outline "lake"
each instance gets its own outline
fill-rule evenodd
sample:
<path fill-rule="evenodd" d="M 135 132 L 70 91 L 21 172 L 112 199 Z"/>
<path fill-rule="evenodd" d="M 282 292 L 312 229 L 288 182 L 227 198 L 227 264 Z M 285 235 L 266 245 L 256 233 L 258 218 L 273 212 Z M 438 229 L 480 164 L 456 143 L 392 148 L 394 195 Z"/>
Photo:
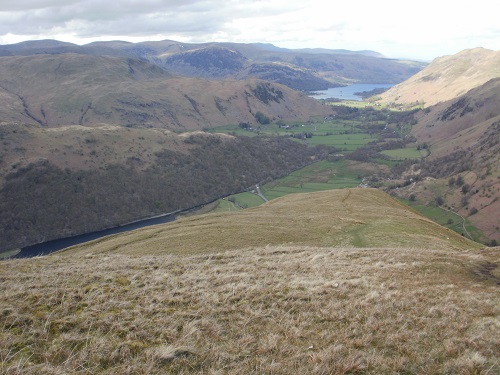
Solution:
<path fill-rule="evenodd" d="M 352 100 L 359 101 L 363 100 L 361 97 L 354 94 L 358 92 L 371 91 L 375 89 L 384 88 L 389 88 L 393 86 L 393 84 L 354 84 L 343 87 L 328 88 L 328 90 L 322 90 L 316 91 L 310 95 L 308 95 L 316 99 L 323 99 L 334 98 L 344 100 Z"/>
<path fill-rule="evenodd" d="M 168 214 L 142 220 L 116 227 L 70 237 L 58 239 L 25 247 L 18 253 L 13 258 L 26 258 L 50 254 L 50 253 L 72 246 L 94 240 L 106 236 L 125 232 L 153 225 L 167 223 L 175 220 L 175 214 Z"/>

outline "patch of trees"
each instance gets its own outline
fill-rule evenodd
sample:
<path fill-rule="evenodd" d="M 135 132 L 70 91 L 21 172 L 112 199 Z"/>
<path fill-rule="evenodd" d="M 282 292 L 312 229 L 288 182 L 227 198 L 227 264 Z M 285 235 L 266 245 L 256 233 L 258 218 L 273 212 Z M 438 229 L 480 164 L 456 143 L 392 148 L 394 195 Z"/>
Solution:
<path fill-rule="evenodd" d="M 369 162 L 375 159 L 390 159 L 386 155 L 379 153 L 376 142 L 372 142 L 352 152 L 345 157 L 348 159 L 363 162 Z"/>
<path fill-rule="evenodd" d="M 387 88 L 376 88 L 374 89 L 369 91 L 365 91 L 359 92 L 354 93 L 354 95 L 360 96 L 364 99 L 368 98 L 372 96 L 379 95 L 383 93 L 389 89 Z"/>
<path fill-rule="evenodd" d="M 412 160 L 407 160 L 400 163 L 392 169 L 393 176 L 397 177 L 406 172 L 412 165 L 416 165 L 416 168 L 421 170 L 421 174 L 423 177 L 427 176 L 435 178 L 447 178 L 471 169 L 473 164 L 468 152 L 464 151 L 457 151 L 446 156 L 430 160 L 428 159 L 423 159 L 419 162 Z M 450 187 L 454 185 L 462 186 L 464 182 L 462 177 L 458 175 L 457 179 L 451 178 L 447 181 Z"/>
<path fill-rule="evenodd" d="M 417 122 L 415 115 L 421 109 L 416 109 L 408 111 L 391 111 L 385 108 L 380 110 L 372 107 L 367 107 L 362 109 L 340 105 L 335 107 L 336 117 L 337 119 L 348 120 L 360 120 L 362 115 L 363 116 L 362 120 L 368 122 L 376 122 L 383 121 L 388 124 L 397 124 L 398 126 L 405 125 L 415 125 Z"/>
<path fill-rule="evenodd" d="M 242 137 L 235 139 L 222 139 L 217 137 L 193 135 L 184 140 L 190 149 L 189 153 L 174 152 L 166 149 L 156 154 L 157 162 L 144 172 L 125 165 L 114 165 L 102 170 L 80 170 L 60 169 L 49 163 L 33 164 L 10 175 L 0 191 L 0 251 L 54 239 L 99 230 L 143 218 L 199 205 L 217 198 L 239 192 L 261 181 L 281 177 L 311 162 L 311 157 L 324 158 L 330 151 L 326 148 L 314 149 L 285 138 Z"/>
<path fill-rule="evenodd" d="M 378 143 L 377 146 L 377 150 L 379 151 L 388 150 L 392 150 L 396 149 L 405 148 L 408 143 L 412 143 L 413 140 L 412 137 L 408 137 L 404 139 L 392 140 L 382 143 Z"/>
<path fill-rule="evenodd" d="M 271 122 L 270 118 L 260 111 L 259 111 L 255 113 L 255 118 L 257 121 L 259 123 L 263 125 L 271 124 L 269 123 Z"/>
<path fill-rule="evenodd" d="M 290 136 L 297 139 L 309 139 L 313 137 L 313 133 L 311 132 L 302 132 L 300 133 L 295 133 Z"/>
<path fill-rule="evenodd" d="M 282 91 L 274 87 L 269 83 L 261 83 L 257 84 L 256 88 L 251 90 L 255 97 L 267 105 L 271 101 L 278 103 L 284 98 Z"/>
<path fill-rule="evenodd" d="M 472 169 L 472 160 L 468 157 L 468 153 L 465 151 L 457 151 L 453 153 L 446 156 L 431 160 L 426 160 L 420 165 L 425 175 L 430 176 L 436 178 L 444 178 Z"/>
<path fill-rule="evenodd" d="M 462 97 L 455 102 L 443 112 L 440 118 L 443 121 L 449 120 L 453 120 L 457 115 L 461 117 L 468 113 L 474 111 L 473 107 L 469 105 L 469 99 L 465 97 Z"/>

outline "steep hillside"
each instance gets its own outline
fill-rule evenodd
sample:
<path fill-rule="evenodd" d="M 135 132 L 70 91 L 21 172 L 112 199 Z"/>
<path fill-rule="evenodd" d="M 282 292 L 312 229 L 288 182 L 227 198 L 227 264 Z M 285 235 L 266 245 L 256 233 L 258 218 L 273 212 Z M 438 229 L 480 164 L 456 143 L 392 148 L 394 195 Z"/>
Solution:
<path fill-rule="evenodd" d="M 315 193 L 291 195 L 271 201 L 262 206 L 233 213 L 208 214 L 179 220 L 169 224 L 146 228 L 120 235 L 105 238 L 66 250 L 73 254 L 104 253 L 115 252 L 118 248 L 120 253 L 134 255 L 139 248 L 142 254 L 177 254 L 209 252 L 257 247 L 263 244 L 274 245 L 298 245 L 336 247 L 407 247 L 417 243 L 423 248 L 433 247 L 477 248 L 478 244 L 469 241 L 459 235 L 432 222 L 411 211 L 380 190 L 372 189 L 344 189 Z"/>
<path fill-rule="evenodd" d="M 417 124 L 412 129 L 412 133 L 420 143 L 426 142 L 431 145 L 432 158 L 446 156 L 458 150 L 465 150 L 474 146 L 491 125 L 500 120 L 500 77 L 489 81 L 452 100 L 443 102 L 420 113 Z"/>
<path fill-rule="evenodd" d="M 94 56 L 74 54 L 0 57 L 0 95 L 5 98 L 7 105 L 0 108 L 0 120 L 33 123 L 51 127 L 65 125 L 94 125 L 102 123 L 125 126 L 144 126 L 180 130 L 198 129 L 242 122 L 255 123 L 255 113 L 259 111 L 272 119 L 295 120 L 307 120 L 310 116 L 332 114 L 332 109 L 286 87 L 256 80 L 238 81 L 211 81 L 200 79 L 174 77 L 156 65 L 134 59 L 103 56 Z"/>
<path fill-rule="evenodd" d="M 454 55 L 437 58 L 428 66 L 405 81 L 393 87 L 381 95 L 381 101 L 395 104 L 424 103 L 429 106 L 459 97 L 471 89 L 480 86 L 493 78 L 500 77 L 500 51 L 494 51 L 481 48 L 476 48 L 463 51 Z"/>
<path fill-rule="evenodd" d="M 286 84 L 293 84 L 289 87 L 300 89 L 316 90 L 323 89 L 328 82 L 330 87 L 354 82 L 377 83 L 398 83 L 408 78 L 422 69 L 427 64 L 411 61 L 404 61 L 382 58 L 371 53 L 364 54 L 347 51 L 325 50 L 313 51 L 291 50 L 255 44 L 221 43 L 189 44 L 172 41 L 165 41 L 161 42 L 152 42 L 145 44 L 149 48 L 142 57 L 154 62 L 158 62 L 167 69 L 176 69 L 176 65 L 170 65 L 170 61 L 183 61 L 184 66 L 191 66 L 192 53 L 198 51 L 211 54 L 222 47 L 226 49 L 237 53 L 247 59 L 238 76 L 243 77 L 263 77 L 267 75 L 271 81 Z M 273 76 L 278 67 L 293 69 L 296 75 L 294 81 L 283 81 L 281 75 Z M 247 70 L 250 65 L 258 66 L 258 71 Z M 197 70 L 192 69 L 190 74 L 200 74 Z M 216 77 L 221 75 L 214 70 Z M 234 55 L 230 55 L 230 60 L 234 59 Z M 270 67 L 270 72 L 264 71 Z M 220 63 L 225 60 L 219 58 Z M 288 73 L 286 70 L 280 74 Z M 183 71 L 188 74 L 188 69 Z"/>
<path fill-rule="evenodd" d="M 407 173 L 411 175 L 415 172 L 433 178 L 430 180 L 423 180 L 399 190 L 398 194 L 408 197 L 412 195 L 422 202 L 433 202 L 441 199 L 443 205 L 451 208 L 467 219 L 483 232 L 489 240 L 500 241 L 500 173 L 500 78 L 493 79 L 482 85 L 455 99 L 435 105 L 419 113 L 417 124 L 413 126 L 411 134 L 416 138 L 418 144 L 428 147 L 430 154 L 425 160 L 412 167 Z"/>
<path fill-rule="evenodd" d="M 237 78 L 254 77 L 269 81 L 281 83 L 296 90 L 305 91 L 324 90 L 336 85 L 329 81 L 319 76 L 309 69 L 301 68 L 291 64 L 278 62 L 273 62 L 271 63 L 258 63 L 250 65 L 248 68 L 240 72 Z"/>
<path fill-rule="evenodd" d="M 0 262 L 0 348 L 2 373 L 75 373 L 83 370 L 105 374 L 128 373 L 166 374 L 249 373 L 303 374 L 482 373 L 498 373 L 500 298 L 498 291 L 500 259 L 498 249 L 483 249 L 411 212 L 379 191 L 355 189 L 343 191 L 292 196 L 240 214 L 209 215 L 105 240 L 44 257 Z M 330 247 L 342 243 L 345 247 Z"/>
<path fill-rule="evenodd" d="M 0 213 L 0 251 L 7 250 L 53 239 L 109 228 L 135 220 L 173 211 L 193 207 L 242 190 L 262 181 L 283 176 L 326 155 L 322 150 L 311 148 L 284 138 L 236 138 L 225 135 L 211 135 L 200 132 L 179 135 L 159 129 L 132 129 L 121 127 L 92 127 L 72 126 L 48 130 L 35 125 L 4 124 L 0 125 Z"/>
<path fill-rule="evenodd" d="M 169 71 L 184 75 L 210 78 L 233 77 L 242 69 L 247 65 L 248 61 L 241 53 L 222 47 L 206 47 L 208 48 L 197 49 L 168 55 L 162 62 L 162 66 Z"/>

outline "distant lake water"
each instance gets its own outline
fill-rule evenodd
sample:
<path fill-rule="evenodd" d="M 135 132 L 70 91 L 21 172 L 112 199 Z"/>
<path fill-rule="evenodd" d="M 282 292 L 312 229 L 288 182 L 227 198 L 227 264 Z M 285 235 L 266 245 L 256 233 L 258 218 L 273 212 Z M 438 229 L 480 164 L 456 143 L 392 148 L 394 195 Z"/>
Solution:
<path fill-rule="evenodd" d="M 361 101 L 362 97 L 354 94 L 360 92 L 371 91 L 375 89 L 384 88 L 384 89 L 389 88 L 393 86 L 393 84 L 353 84 L 343 87 L 338 87 L 332 88 L 325 90 L 316 91 L 312 94 L 310 96 L 316 99 L 323 99 L 334 98 L 344 100 L 350 100 Z"/>

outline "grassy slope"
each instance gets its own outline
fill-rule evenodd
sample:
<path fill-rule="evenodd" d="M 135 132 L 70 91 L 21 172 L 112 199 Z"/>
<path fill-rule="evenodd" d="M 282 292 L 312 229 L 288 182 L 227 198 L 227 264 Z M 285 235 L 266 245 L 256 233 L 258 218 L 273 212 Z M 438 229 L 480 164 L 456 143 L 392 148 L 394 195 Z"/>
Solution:
<path fill-rule="evenodd" d="M 500 300 L 498 264 L 500 260 L 498 249 L 482 249 L 415 214 L 376 190 L 353 189 L 340 191 L 290 196 L 242 213 L 217 214 L 185 219 L 177 223 L 107 239 L 42 258 L 4 261 L 0 263 L 0 320 L 0 372 L 25 374 L 90 372 L 94 373 L 271 373 L 280 374 L 301 373 L 332 374 L 498 373 Z"/>
<path fill-rule="evenodd" d="M 219 251 L 265 245 L 348 246 L 357 247 L 407 247 L 417 243 L 423 247 L 435 247 L 478 248 L 478 244 L 466 240 L 457 234 L 411 211 L 379 190 L 373 189 L 346 189 L 321 192 L 289 195 L 269 202 L 261 206 L 237 212 L 227 213 L 217 213 L 186 218 L 164 225 L 146 228 L 116 236 L 112 236 L 66 250 L 67 254 L 110 253 L 117 252 L 134 255 L 175 253 L 180 254 Z"/>

